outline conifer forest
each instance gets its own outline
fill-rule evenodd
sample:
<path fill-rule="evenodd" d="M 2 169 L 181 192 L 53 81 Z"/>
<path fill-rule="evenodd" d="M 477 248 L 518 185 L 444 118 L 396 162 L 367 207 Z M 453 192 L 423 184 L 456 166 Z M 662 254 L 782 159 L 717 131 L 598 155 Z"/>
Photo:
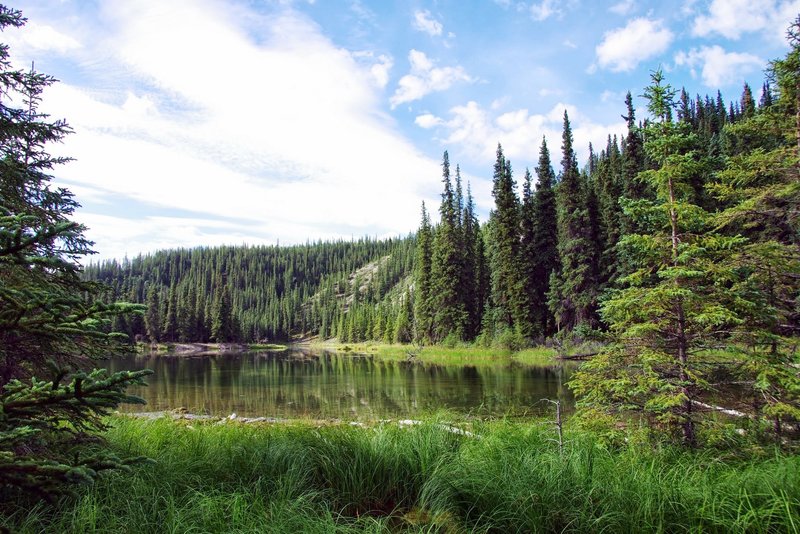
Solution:
<path fill-rule="evenodd" d="M 203 246 L 171 249 L 93 262 L 86 227 L 73 220 L 80 199 L 51 181 L 69 158 L 50 155 L 51 147 L 73 132 L 67 124 L 39 110 L 43 92 L 57 81 L 35 70 L 16 70 L 6 44 L 0 50 L 0 532 L 75 531 L 473 532 L 707 531 L 800 532 L 800 199 L 800 15 L 787 28 L 788 53 L 769 62 L 764 78 L 731 96 L 672 86 L 669 71 L 657 68 L 617 105 L 628 130 L 623 136 L 609 135 L 603 146 L 589 146 L 587 161 L 579 163 L 569 114 L 565 109 L 560 140 L 545 138 L 533 148 L 535 168 L 516 168 L 498 143 L 494 161 L 486 161 L 493 203 L 486 218 L 479 217 L 473 188 L 447 150 L 442 153 L 439 205 L 420 204 L 418 227 L 406 235 L 280 245 Z M 577 355 L 564 386 L 575 401 L 562 418 L 563 392 L 553 401 L 556 417 L 533 423 L 503 416 L 435 414 L 422 421 L 351 423 L 316 420 L 235 425 L 236 414 L 214 421 L 151 416 L 129 417 L 116 412 L 121 404 L 145 402 L 127 390 L 145 385 L 151 370 L 111 371 L 105 360 L 184 344 L 275 345 L 402 346 L 397 373 L 444 372 L 424 358 L 440 350 L 511 355 L 533 350 L 549 351 L 551 367 Z M 0 5 L 0 28 L 24 28 L 23 13 Z"/>

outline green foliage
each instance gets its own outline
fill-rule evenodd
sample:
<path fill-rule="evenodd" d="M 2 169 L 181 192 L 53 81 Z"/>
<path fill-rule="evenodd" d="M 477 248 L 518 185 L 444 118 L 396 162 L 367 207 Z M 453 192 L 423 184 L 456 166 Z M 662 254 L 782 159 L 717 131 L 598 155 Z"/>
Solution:
<path fill-rule="evenodd" d="M 7 46 L 0 46 L 0 92 L 5 96 L 0 104 L 0 295 L 0 501 L 26 493 L 43 498 L 69 489 L 69 484 L 92 481 L 99 471 L 122 467 L 126 463 L 100 445 L 86 446 L 93 440 L 92 431 L 104 428 L 100 418 L 120 403 L 137 400 L 124 394 L 125 386 L 137 383 L 149 372 L 125 372 L 107 376 L 104 371 L 83 372 L 75 368 L 90 366 L 95 360 L 128 350 L 125 335 L 111 331 L 112 324 L 122 314 L 141 311 L 140 307 L 124 303 L 103 303 L 98 299 L 102 289 L 98 284 L 81 280 L 79 259 L 92 252 L 82 226 L 69 219 L 78 205 L 68 190 L 50 187 L 50 170 L 68 159 L 51 157 L 46 151 L 47 145 L 61 140 L 70 130 L 64 121 L 52 121 L 38 110 L 41 92 L 55 80 L 36 71 L 24 72 L 11 69 Z M 25 21 L 19 12 L 0 6 L 0 28 L 22 26 Z M 22 102 L 23 109 L 9 107 L 8 102 Z M 43 381 L 34 377 L 53 376 Z"/>
<path fill-rule="evenodd" d="M 608 446 L 583 431 L 566 427 L 564 452 L 559 454 L 550 422 L 514 423 L 506 421 L 475 423 L 468 429 L 478 437 L 453 432 L 448 424 L 435 418 L 403 429 L 392 422 L 368 429 L 304 424 L 266 426 L 181 424 L 165 420 L 118 419 L 108 436 L 116 451 L 152 457 L 155 462 L 134 467 L 131 472 L 107 478 L 82 492 L 79 498 L 52 506 L 26 507 L 9 505 L 0 516 L 0 525 L 18 532 L 124 531 L 129 532 L 400 532 L 563 532 L 793 532 L 800 521 L 800 459 L 795 455 L 772 454 L 741 460 L 712 451 L 692 453 L 670 447 L 654 449 L 637 444 Z"/>
<path fill-rule="evenodd" d="M 574 150 L 572 132 L 568 116 L 565 110 L 562 143 L 562 170 L 556 192 L 557 200 L 558 242 L 559 270 L 553 273 L 548 294 L 548 304 L 555 317 L 558 329 L 570 330 L 583 323 L 592 325 L 596 322 L 597 290 L 597 256 L 596 243 L 592 238 L 593 231 L 588 202 L 587 188 L 580 175 Z"/>
<path fill-rule="evenodd" d="M 143 378 L 151 371 L 122 372 L 109 375 L 104 369 L 97 369 L 87 374 L 83 372 L 73 373 L 69 384 L 61 383 L 68 371 L 57 371 L 55 380 L 42 381 L 33 378 L 28 381 L 13 379 L 5 385 L 0 398 L 0 478 L 0 497 L 11 487 L 43 497 L 75 489 L 70 485 L 92 482 L 101 471 L 126 467 L 130 462 L 139 460 L 122 459 L 116 454 L 97 444 L 87 447 L 92 441 L 88 433 L 109 428 L 102 419 L 121 403 L 145 403 L 139 398 L 125 394 L 126 386 L 143 383 Z"/>
<path fill-rule="evenodd" d="M 649 157 L 658 167 L 639 174 L 656 193 L 656 200 L 639 209 L 639 228 L 649 224 L 649 233 L 624 236 L 620 243 L 636 270 L 622 280 L 627 287 L 610 292 L 602 305 L 602 316 L 617 341 L 602 354 L 586 364 L 574 378 L 572 386 L 584 405 L 595 408 L 602 407 L 614 413 L 641 411 L 651 423 L 680 430 L 684 443 L 696 444 L 697 402 L 700 396 L 711 388 L 708 378 L 709 367 L 695 356 L 699 350 L 712 348 L 725 339 L 728 332 L 744 322 L 737 308 L 745 295 L 731 293 L 727 283 L 733 275 L 729 259 L 733 250 L 744 245 L 743 237 L 727 237 L 711 231 L 709 214 L 688 200 L 693 198 L 690 180 L 704 165 L 703 158 L 693 150 L 695 139 L 687 124 L 671 122 L 674 90 L 663 83 L 661 72 L 655 72 L 652 84 L 645 92 L 654 121 L 647 126 L 645 149 Z"/>
<path fill-rule="evenodd" d="M 431 274 L 432 264 L 433 231 L 424 202 L 422 208 L 421 225 L 417 233 L 415 257 L 414 278 L 414 339 L 419 342 L 429 342 L 432 338 L 433 309 L 431 307 L 432 276 Z"/>
<path fill-rule="evenodd" d="M 495 323 L 493 329 L 513 328 L 516 319 L 520 319 L 524 312 L 519 299 L 521 276 L 519 259 L 520 253 L 520 205 L 515 188 L 516 187 L 510 163 L 503 154 L 502 147 L 498 145 L 494 169 L 492 194 L 495 200 L 495 209 L 491 212 L 488 226 L 489 246 L 488 251 L 491 280 L 491 298 L 493 309 L 491 317 Z"/>
<path fill-rule="evenodd" d="M 432 246 L 430 280 L 430 308 L 432 312 L 432 340 L 435 344 L 452 335 L 462 340 L 465 336 L 468 317 L 463 295 L 472 292 L 471 287 L 464 287 L 464 240 L 462 228 L 461 213 L 451 184 L 448 154 L 446 151 L 442 159 L 443 176 L 442 180 L 444 187 L 440 209 L 441 220 L 436 229 Z"/>
<path fill-rule="evenodd" d="M 175 308 L 176 342 L 210 342 L 215 318 L 227 333 L 226 341 L 257 342 L 267 340 L 283 340 L 314 335 L 336 338 L 339 322 L 346 328 L 361 314 L 368 313 L 370 317 L 360 317 L 374 326 L 376 307 L 387 306 L 397 313 L 401 294 L 408 289 L 414 262 L 414 238 L 409 238 L 377 240 L 367 238 L 350 241 L 322 242 L 291 246 L 221 247 L 167 250 L 121 262 L 107 261 L 87 267 L 84 278 L 105 282 L 110 288 L 105 298 L 109 300 L 124 298 L 147 305 L 146 322 L 128 323 L 126 332 L 132 337 L 162 338 L 167 323 L 171 323 L 171 308 Z M 374 329 L 369 328 L 358 335 L 372 336 Z"/>

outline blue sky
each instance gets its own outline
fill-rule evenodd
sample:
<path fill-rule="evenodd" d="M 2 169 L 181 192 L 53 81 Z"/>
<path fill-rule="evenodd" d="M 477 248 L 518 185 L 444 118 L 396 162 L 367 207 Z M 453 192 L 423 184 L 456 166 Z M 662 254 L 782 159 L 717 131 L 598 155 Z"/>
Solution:
<path fill-rule="evenodd" d="M 558 1 L 397 1 L 33 0 L 15 4 L 29 20 L 27 27 L 2 34 L 18 66 L 34 65 L 62 81 L 46 91 L 42 109 L 69 122 L 76 132 L 51 150 L 77 159 L 55 171 L 57 182 L 70 188 L 83 205 L 75 217 L 86 224 L 100 258 L 122 257 L 169 247 L 227 244 L 296 243 L 320 239 L 404 235 L 417 227 L 421 200 L 437 209 L 443 150 L 470 183 L 484 218 L 491 206 L 491 175 L 496 143 L 501 142 L 520 181 L 526 167 L 534 167 L 543 135 L 558 162 L 563 111 L 569 111 L 580 161 L 585 161 L 589 142 L 604 147 L 607 134 L 622 133 L 625 91 L 640 95 L 653 69 L 661 67 L 672 85 L 705 95 L 720 89 L 726 101 L 739 98 L 745 80 L 759 92 L 767 61 L 786 54 L 785 29 L 800 10 L 800 0 Z M 637 97 L 640 118 L 645 104 Z"/>

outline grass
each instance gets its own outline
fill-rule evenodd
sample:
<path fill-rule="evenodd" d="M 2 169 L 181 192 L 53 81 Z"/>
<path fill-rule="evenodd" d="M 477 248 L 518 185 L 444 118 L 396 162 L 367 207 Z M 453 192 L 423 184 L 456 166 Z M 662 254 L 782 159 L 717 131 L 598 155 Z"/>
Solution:
<path fill-rule="evenodd" d="M 279 351 L 283 351 L 288 350 L 288 345 L 277 344 L 265 343 L 251 343 L 246 346 L 250 350 L 262 350 Z"/>
<path fill-rule="evenodd" d="M 518 532 L 796 532 L 800 530 L 800 457 L 778 453 L 755 458 L 719 457 L 713 453 L 628 444 L 613 448 L 574 428 L 567 428 L 565 453 L 559 454 L 550 424 L 501 422 L 473 422 L 470 429 L 480 438 L 451 433 L 443 422 L 435 419 L 405 429 L 389 423 L 366 429 L 340 425 L 317 427 L 308 422 L 273 426 L 193 424 L 119 417 L 108 435 L 111 446 L 121 454 L 148 456 L 153 461 L 136 466 L 130 472 L 108 475 L 76 496 L 53 505 L 6 502 L 0 509 L 0 526 L 21 532 Z"/>
<path fill-rule="evenodd" d="M 468 345 L 449 347 L 439 345 L 422 347 L 407 345 L 371 343 L 340 344 L 326 342 L 312 346 L 338 352 L 374 355 L 378 359 L 389 361 L 406 361 L 412 354 L 415 360 L 423 362 L 444 365 L 491 365 L 517 363 L 528 365 L 544 365 L 553 363 L 556 354 L 553 349 L 542 347 L 527 349 L 515 352 L 508 349 L 482 347 L 474 345 Z"/>

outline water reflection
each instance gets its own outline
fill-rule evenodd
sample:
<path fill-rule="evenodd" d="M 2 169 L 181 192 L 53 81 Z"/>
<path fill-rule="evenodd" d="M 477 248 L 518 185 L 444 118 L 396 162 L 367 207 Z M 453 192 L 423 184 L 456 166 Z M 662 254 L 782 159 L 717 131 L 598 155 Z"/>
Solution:
<path fill-rule="evenodd" d="M 574 366 L 459 366 L 377 361 L 370 357 L 289 351 L 280 353 L 268 352 L 231 353 L 197 356 L 148 355 L 110 360 L 109 367 L 112 371 L 146 368 L 156 371 L 148 379 L 149 387 L 130 388 L 130 392 L 147 399 L 147 411 L 184 408 L 193 413 L 250 416 L 372 419 L 420 416 L 443 408 L 465 414 L 492 415 L 542 414 L 552 411 L 552 407 L 540 399 L 560 399 L 568 410 L 573 404 L 573 397 L 564 385 Z M 142 406 L 122 407 L 130 411 L 142 411 Z"/>

